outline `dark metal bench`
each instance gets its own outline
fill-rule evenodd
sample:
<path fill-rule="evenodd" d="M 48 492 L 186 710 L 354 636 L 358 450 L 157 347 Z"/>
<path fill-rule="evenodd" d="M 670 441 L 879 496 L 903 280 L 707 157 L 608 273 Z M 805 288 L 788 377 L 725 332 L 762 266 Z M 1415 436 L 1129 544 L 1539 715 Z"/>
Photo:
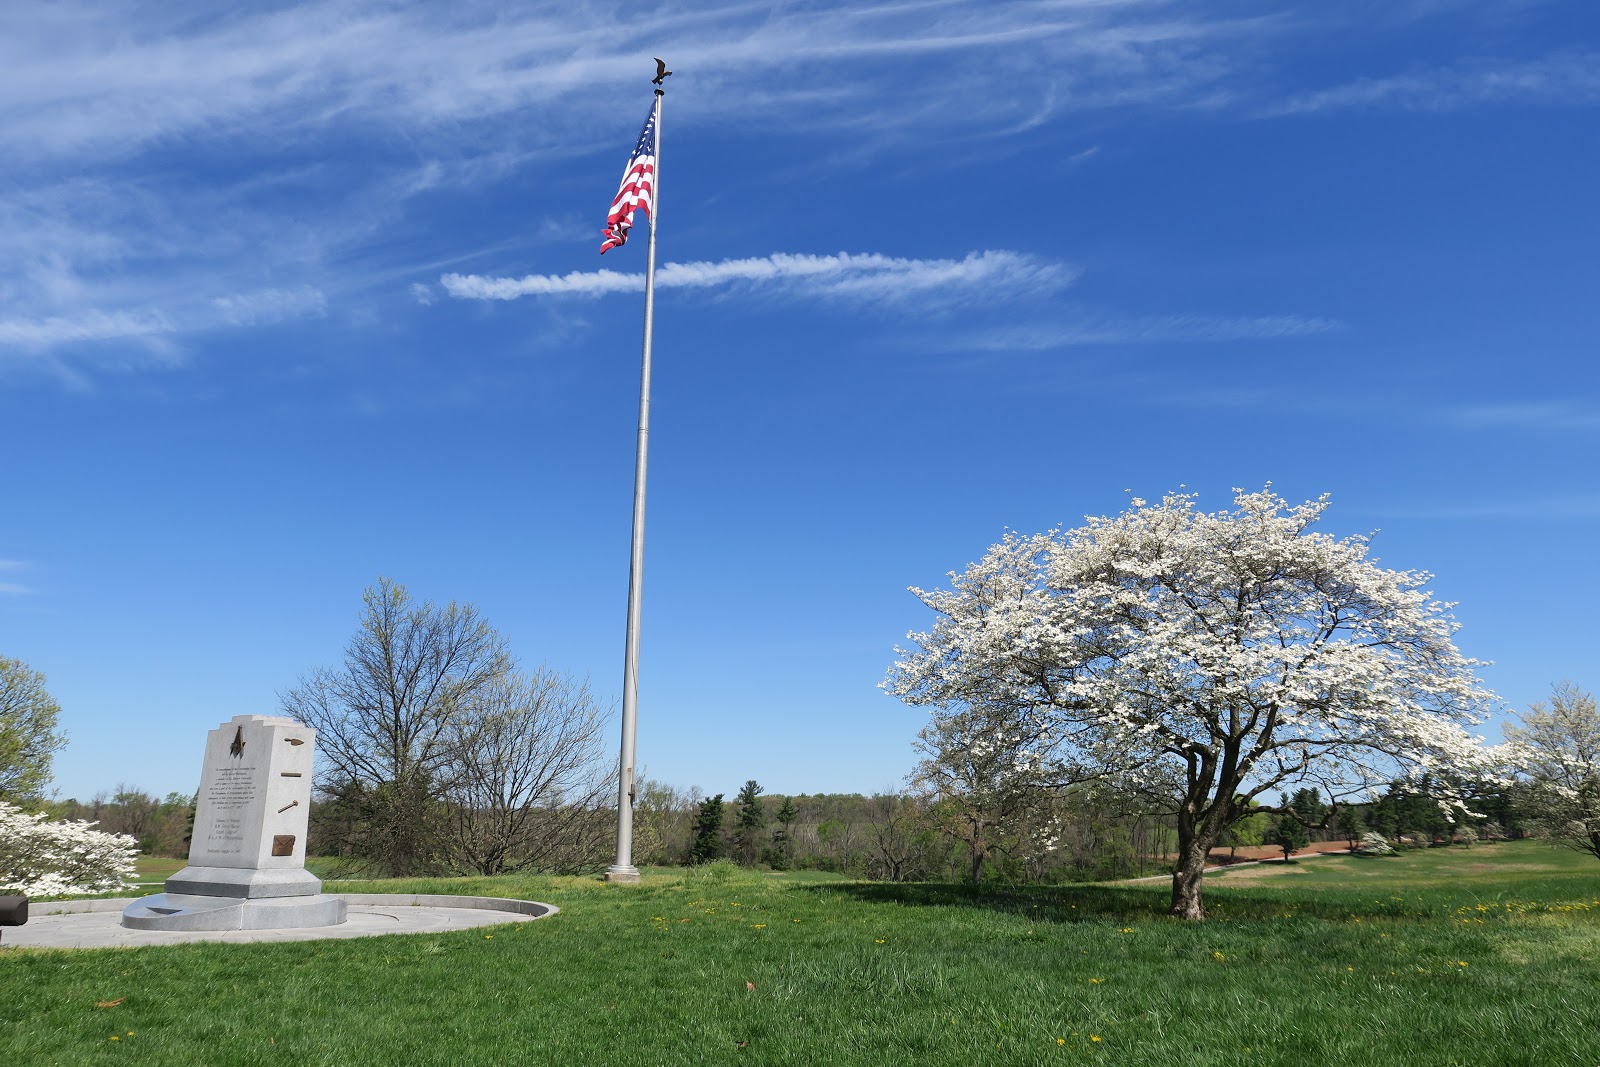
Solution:
<path fill-rule="evenodd" d="M 25 924 L 28 920 L 28 898 L 23 895 L 0 895 L 0 928 L 20 926 Z"/>

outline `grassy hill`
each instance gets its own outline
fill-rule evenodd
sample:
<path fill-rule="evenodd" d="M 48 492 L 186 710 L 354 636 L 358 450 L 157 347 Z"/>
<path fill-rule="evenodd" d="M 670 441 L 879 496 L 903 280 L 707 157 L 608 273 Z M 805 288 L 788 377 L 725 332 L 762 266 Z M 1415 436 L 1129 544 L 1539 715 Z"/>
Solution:
<path fill-rule="evenodd" d="M 486 893 L 551 901 L 565 910 L 552 920 L 452 934 L 279 944 L 0 954 L 0 1063 L 212 1065 L 731 1064 L 919 1064 L 1296 1065 L 1555 1065 L 1600 1063 L 1600 862 L 1521 842 L 1376 859 L 1333 857 L 1231 870 L 1209 883 L 1210 922 L 1188 926 L 1163 917 L 1166 889 L 1157 883 L 1046 888 L 850 883 L 819 875 L 651 871 L 640 888 L 609 887 L 589 879 L 508 878 L 360 884 L 359 889 Z"/>

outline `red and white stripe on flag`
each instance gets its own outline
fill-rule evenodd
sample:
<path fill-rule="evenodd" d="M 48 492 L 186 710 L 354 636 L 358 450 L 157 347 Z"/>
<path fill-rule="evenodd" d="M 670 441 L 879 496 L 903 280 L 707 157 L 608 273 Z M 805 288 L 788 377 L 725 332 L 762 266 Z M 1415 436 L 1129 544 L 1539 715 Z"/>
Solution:
<path fill-rule="evenodd" d="M 633 225 L 635 210 L 641 208 L 652 218 L 653 225 L 656 155 L 655 106 L 653 102 L 636 146 L 627 163 L 620 187 L 608 214 L 604 241 L 600 248 L 601 255 L 610 249 L 624 244 Z"/>

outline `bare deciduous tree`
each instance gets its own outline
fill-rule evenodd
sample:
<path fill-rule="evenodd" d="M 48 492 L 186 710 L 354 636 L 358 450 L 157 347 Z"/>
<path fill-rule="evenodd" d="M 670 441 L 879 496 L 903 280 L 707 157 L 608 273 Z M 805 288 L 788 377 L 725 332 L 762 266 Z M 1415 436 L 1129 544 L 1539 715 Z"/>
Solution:
<path fill-rule="evenodd" d="M 446 846 L 453 865 L 489 875 L 525 870 L 567 873 L 603 867 L 615 809 L 607 806 L 616 778 L 614 756 L 608 763 L 606 749 L 610 712 L 598 703 L 587 683 L 541 667 L 530 674 L 509 673 L 483 692 L 467 714 L 458 717 L 450 735 L 450 758 L 444 766 L 449 827 Z"/>
<path fill-rule="evenodd" d="M 513 664 L 501 638 L 473 605 L 414 603 L 403 585 L 382 577 L 363 592 L 364 610 L 358 631 L 347 647 L 343 667 L 318 669 L 279 697 L 283 712 L 318 730 L 321 782 L 358 808 L 362 822 L 350 853 L 394 875 L 423 873 L 435 865 L 438 855 L 436 829 L 441 799 L 448 790 L 452 745 L 477 705 L 500 686 Z"/>
<path fill-rule="evenodd" d="M 880 793 L 869 799 L 872 813 L 875 851 L 867 866 L 867 875 L 872 878 L 896 882 L 923 880 L 931 868 L 930 858 L 936 858 L 939 850 L 933 839 L 937 838 L 924 798 L 901 793 Z"/>

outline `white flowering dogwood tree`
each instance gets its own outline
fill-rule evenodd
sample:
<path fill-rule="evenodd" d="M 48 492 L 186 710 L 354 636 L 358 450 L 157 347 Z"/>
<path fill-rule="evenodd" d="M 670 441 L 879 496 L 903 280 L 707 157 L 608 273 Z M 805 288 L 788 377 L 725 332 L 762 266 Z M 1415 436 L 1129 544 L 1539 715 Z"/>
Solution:
<path fill-rule="evenodd" d="M 1457 651 L 1450 608 L 1425 591 L 1429 573 L 1386 570 L 1370 558 L 1367 537 L 1336 538 L 1312 529 L 1329 505 L 1326 497 L 1292 507 L 1269 488 L 1236 492 L 1233 509 L 1202 513 L 1193 494 L 1177 493 L 1153 505 L 1136 498 L 1122 515 L 1089 519 L 1084 527 L 1029 536 L 1009 534 L 943 590 L 911 590 L 937 615 L 932 630 L 911 634 L 885 681 L 887 691 L 916 706 L 1010 708 L 1031 753 L 1047 750 L 1061 779 L 1152 797 L 1176 816 L 1179 853 L 1173 880 L 1171 914 L 1200 920 L 1205 859 L 1225 830 L 1254 811 L 1277 809 L 1252 803 L 1288 784 L 1317 787 L 1338 804 L 1407 773 L 1477 772 L 1486 754 L 1469 729 L 1483 722 L 1493 697 L 1476 679 L 1478 663 Z"/>
<path fill-rule="evenodd" d="M 0 891 L 39 897 L 117 891 L 133 877 L 137 842 L 130 836 L 93 830 L 93 823 L 80 821 L 50 822 L 44 813 L 29 814 L 12 804 L 0 801 Z"/>
<path fill-rule="evenodd" d="M 1519 806 L 1543 838 L 1600 857 L 1600 711 L 1594 696 L 1568 681 L 1555 686 L 1549 703 L 1538 702 L 1503 728 L 1507 743 L 1497 751 L 1512 770 L 1528 778 Z"/>

